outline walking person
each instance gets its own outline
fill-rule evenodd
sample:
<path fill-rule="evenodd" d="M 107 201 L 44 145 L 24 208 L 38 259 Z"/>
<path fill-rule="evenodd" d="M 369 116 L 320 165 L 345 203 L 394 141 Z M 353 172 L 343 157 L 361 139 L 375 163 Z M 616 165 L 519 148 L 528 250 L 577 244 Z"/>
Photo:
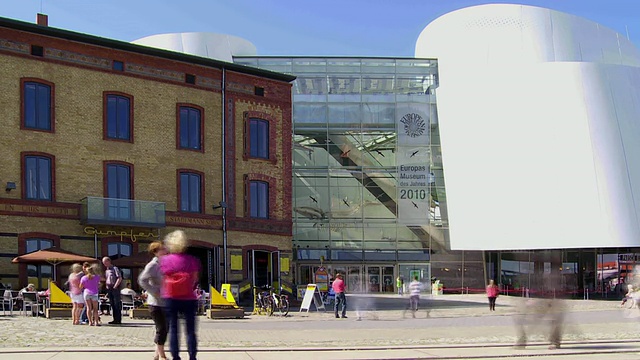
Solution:
<path fill-rule="evenodd" d="M 169 323 L 169 332 L 170 350 L 173 360 L 180 360 L 179 352 L 180 348 L 179 343 L 178 320 L 180 315 L 184 316 L 186 327 L 186 335 L 188 351 L 190 360 L 196 360 L 197 348 L 197 339 L 195 330 L 196 324 L 196 313 L 198 302 L 194 289 L 199 278 L 200 264 L 198 259 L 185 253 L 188 247 L 188 241 L 184 232 L 179 229 L 170 233 L 165 237 L 164 243 L 169 253 L 160 259 L 160 269 L 164 275 L 164 281 L 162 287 L 162 296 L 165 302 L 167 310 L 167 319 Z"/>
<path fill-rule="evenodd" d="M 85 306 L 81 309 L 80 320 L 79 324 L 81 325 L 85 325 L 89 324 L 89 322 L 87 314 L 87 308 L 85 303 Z M 88 262 L 84 262 L 82 265 L 82 271 L 81 278 L 85 273 L 86 275 L 87 268 L 92 265 Z M 81 294 L 84 302 L 84 296 L 81 290 Z"/>
<path fill-rule="evenodd" d="M 83 290 L 84 299 L 87 307 L 87 313 L 90 326 L 100 326 L 99 322 L 98 307 L 98 300 L 100 281 L 100 275 L 97 274 L 97 269 L 98 265 L 93 265 L 87 268 L 86 275 L 83 276 L 80 281 L 80 286 Z"/>
<path fill-rule="evenodd" d="M 108 257 L 103 257 L 102 262 L 105 268 L 105 285 L 113 316 L 113 321 L 108 323 L 112 325 L 117 325 L 121 324 L 122 317 L 121 314 L 122 308 L 120 288 L 122 281 L 122 275 L 120 271 L 116 266 L 112 265 L 112 260 Z"/>
<path fill-rule="evenodd" d="M 419 282 L 417 276 L 415 276 L 412 282 L 409 284 L 410 296 L 408 309 L 410 309 L 412 313 L 412 317 L 415 318 L 419 306 L 420 292 L 422 291 L 423 287 L 422 283 Z M 429 312 L 427 312 L 427 316 L 429 316 Z M 403 312 L 403 318 L 405 315 Z M 405 312 L 406 314 L 406 309 Z"/>
<path fill-rule="evenodd" d="M 146 300 L 149 308 L 150 314 L 154 322 L 155 328 L 155 335 L 154 342 L 156 345 L 154 360 L 166 360 L 166 356 L 164 346 L 167 338 L 168 328 L 165 313 L 163 300 L 161 296 L 161 291 L 163 280 L 163 275 L 160 268 L 160 258 L 167 254 L 166 247 L 159 241 L 155 241 L 149 245 L 149 252 L 155 256 L 145 267 L 143 271 L 138 278 L 138 282 L 142 289 L 146 290 Z"/>
<path fill-rule="evenodd" d="M 341 305 L 341 318 L 347 318 L 346 313 L 346 305 L 345 286 L 344 282 L 342 278 L 342 274 L 338 273 L 335 280 L 333 281 L 332 288 L 335 294 L 335 301 L 334 310 L 336 318 L 340 318 L 338 310 Z"/>
<path fill-rule="evenodd" d="M 81 264 L 77 263 L 71 266 L 71 273 L 68 278 L 68 282 L 72 303 L 72 325 L 80 325 L 80 317 L 84 307 L 85 302 L 84 300 L 83 291 L 80 287 L 80 281 L 84 274 Z"/>
<path fill-rule="evenodd" d="M 499 289 L 497 285 L 495 283 L 493 279 L 492 278 L 486 288 L 486 293 L 489 301 L 489 305 L 490 311 L 495 311 L 495 308 L 496 300 L 499 295 Z"/>

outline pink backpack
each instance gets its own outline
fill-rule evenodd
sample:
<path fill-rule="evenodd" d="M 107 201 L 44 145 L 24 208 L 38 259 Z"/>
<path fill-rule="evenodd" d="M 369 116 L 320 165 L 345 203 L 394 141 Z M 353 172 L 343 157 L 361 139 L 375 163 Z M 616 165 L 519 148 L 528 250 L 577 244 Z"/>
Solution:
<path fill-rule="evenodd" d="M 194 282 L 190 273 L 186 272 L 177 272 L 166 276 L 164 282 L 165 297 L 170 298 L 188 298 L 194 295 L 193 294 Z"/>

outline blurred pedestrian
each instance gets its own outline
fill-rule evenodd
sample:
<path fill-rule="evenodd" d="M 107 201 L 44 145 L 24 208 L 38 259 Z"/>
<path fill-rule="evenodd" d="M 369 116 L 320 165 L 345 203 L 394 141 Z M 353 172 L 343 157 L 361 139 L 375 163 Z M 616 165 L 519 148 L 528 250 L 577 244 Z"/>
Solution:
<path fill-rule="evenodd" d="M 169 331 L 170 349 L 173 360 L 180 360 L 179 352 L 180 348 L 179 343 L 178 320 L 180 315 L 184 316 L 186 327 L 186 335 L 188 351 L 190 360 L 196 360 L 197 348 L 197 339 L 195 330 L 198 301 L 194 290 L 199 278 L 200 264 L 197 258 L 185 253 L 188 247 L 188 240 L 184 232 L 179 229 L 170 233 L 165 237 L 164 242 L 169 254 L 161 258 L 160 263 L 161 270 L 164 275 L 164 280 L 162 288 L 162 296 L 166 304 L 169 324 Z"/>
<path fill-rule="evenodd" d="M 68 278 L 68 284 L 72 302 L 72 325 L 80 325 L 80 317 L 82 312 L 84 308 L 85 301 L 84 300 L 83 291 L 80 287 L 80 283 L 81 279 L 84 275 L 83 269 L 81 264 L 76 263 L 71 266 L 71 273 Z"/>
<path fill-rule="evenodd" d="M 85 303 L 85 306 L 81 309 L 80 320 L 80 325 L 87 325 L 89 322 L 87 314 L 87 308 Z M 86 269 L 92 265 L 88 262 L 84 262 L 82 265 L 82 273 L 81 278 L 85 273 L 86 275 Z M 84 302 L 84 296 L 81 291 L 82 296 Z"/>
<path fill-rule="evenodd" d="M 410 309 L 412 313 L 412 317 L 415 318 L 419 305 L 420 293 L 423 288 L 423 284 L 419 281 L 416 275 L 413 280 L 409 285 L 410 296 L 409 300 L 409 304 L 407 309 Z M 403 313 L 403 317 L 405 316 L 406 310 Z M 429 312 L 427 312 L 427 316 L 429 316 Z"/>
<path fill-rule="evenodd" d="M 163 276 L 160 267 L 160 259 L 168 253 L 161 241 L 155 241 L 149 245 L 149 252 L 155 256 L 145 267 L 138 279 L 138 283 L 146 292 L 146 300 L 149 308 L 150 314 L 154 322 L 155 328 L 155 336 L 154 341 L 156 348 L 154 358 L 156 360 L 166 360 L 166 355 L 164 350 L 164 346 L 166 342 L 168 330 L 164 307 L 164 302 L 161 296 L 161 291 L 163 280 Z"/>
<path fill-rule="evenodd" d="M 402 296 L 404 293 L 404 281 L 402 277 L 400 276 L 398 276 L 396 280 L 396 285 L 398 293 L 398 295 Z"/>
<path fill-rule="evenodd" d="M 105 286 L 110 304 L 113 317 L 113 321 L 108 323 L 112 325 L 117 325 L 121 324 L 122 318 L 121 314 L 122 308 L 120 288 L 122 281 L 122 274 L 118 267 L 114 266 L 110 258 L 108 257 L 103 257 L 102 262 L 105 268 Z"/>
<path fill-rule="evenodd" d="M 98 307 L 98 300 L 100 281 L 100 275 L 97 274 L 97 265 L 93 265 L 87 268 L 86 273 L 80 280 L 80 286 L 83 290 L 84 299 L 87 307 L 87 313 L 90 326 L 100 326 L 99 322 Z"/>
<path fill-rule="evenodd" d="M 496 300 L 499 295 L 499 289 L 497 285 L 495 283 L 493 279 L 492 278 L 486 288 L 486 292 L 489 302 L 489 307 L 490 311 L 495 311 L 495 308 Z"/>
<path fill-rule="evenodd" d="M 339 313 L 339 307 L 341 307 L 341 318 L 347 318 L 346 313 L 346 305 L 345 285 L 341 273 L 337 273 L 336 278 L 332 284 L 332 288 L 335 294 L 335 298 L 334 311 L 336 318 L 340 318 Z"/>

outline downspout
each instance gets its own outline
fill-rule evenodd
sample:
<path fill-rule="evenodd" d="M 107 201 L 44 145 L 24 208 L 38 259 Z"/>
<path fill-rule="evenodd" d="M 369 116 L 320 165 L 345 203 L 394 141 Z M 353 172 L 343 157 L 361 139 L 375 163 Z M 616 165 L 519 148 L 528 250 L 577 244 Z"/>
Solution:
<path fill-rule="evenodd" d="M 225 132 L 226 118 L 226 101 L 225 97 L 226 89 L 226 70 L 223 66 L 222 71 L 221 98 L 222 100 L 222 127 L 221 131 L 222 137 L 222 168 L 221 172 L 222 176 L 222 218 L 223 244 L 223 279 L 225 284 L 228 283 L 228 260 L 227 237 L 227 223 L 226 214 L 227 210 L 226 173 L 226 136 Z"/>

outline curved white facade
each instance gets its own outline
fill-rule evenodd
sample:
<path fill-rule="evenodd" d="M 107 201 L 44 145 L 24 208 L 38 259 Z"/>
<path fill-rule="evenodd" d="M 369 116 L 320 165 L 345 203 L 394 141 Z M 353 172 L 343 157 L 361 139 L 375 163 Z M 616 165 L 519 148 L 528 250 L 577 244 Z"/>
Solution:
<path fill-rule="evenodd" d="M 213 33 L 197 32 L 188 32 L 186 33 L 175 33 L 154 35 L 135 40 L 133 43 L 143 45 L 195 55 L 229 62 L 233 62 L 233 56 L 238 55 L 254 56 L 257 52 L 256 47 L 250 42 L 244 39 L 230 35 Z"/>
<path fill-rule="evenodd" d="M 591 21 L 552 10 L 522 5 L 495 4 L 466 8 L 442 16 L 427 26 L 416 41 L 416 57 L 438 58 L 440 86 L 437 90 L 437 102 L 452 249 L 493 250 L 639 246 L 640 239 L 640 51 L 622 35 Z"/>

